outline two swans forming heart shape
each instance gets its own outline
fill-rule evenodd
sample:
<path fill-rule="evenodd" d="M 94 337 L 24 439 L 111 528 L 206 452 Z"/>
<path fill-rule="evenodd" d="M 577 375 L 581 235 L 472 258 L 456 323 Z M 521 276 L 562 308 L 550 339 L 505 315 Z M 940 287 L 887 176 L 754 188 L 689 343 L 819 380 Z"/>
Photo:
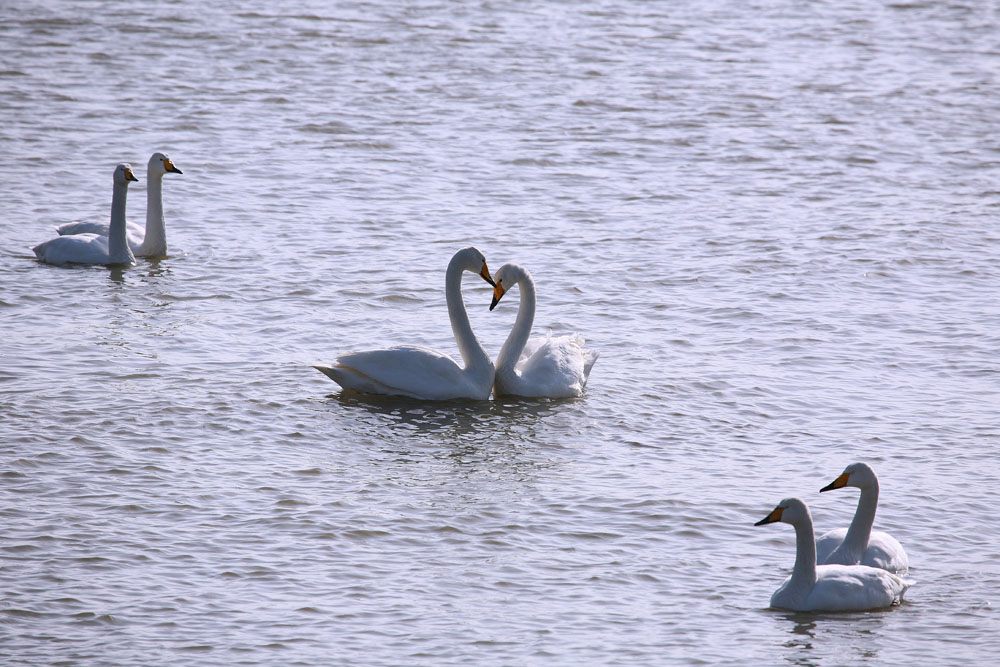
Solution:
<path fill-rule="evenodd" d="M 528 270 L 514 264 L 504 264 L 491 279 L 484 255 L 473 246 L 457 252 L 451 259 L 446 274 L 446 300 L 452 327 L 465 368 L 447 355 L 424 346 L 404 345 L 381 350 L 348 353 L 339 356 L 333 366 L 314 366 L 346 389 L 369 393 L 407 396 L 427 400 L 471 399 L 486 400 L 491 394 L 557 398 L 580 396 L 599 352 L 584 349 L 582 336 L 574 335 L 529 339 L 535 311 L 535 285 Z M 506 292 L 518 284 L 521 290 L 521 301 L 515 323 L 498 356 L 496 367 L 473 332 L 461 294 L 461 283 L 464 272 L 475 273 L 494 286 L 493 309 Z"/>

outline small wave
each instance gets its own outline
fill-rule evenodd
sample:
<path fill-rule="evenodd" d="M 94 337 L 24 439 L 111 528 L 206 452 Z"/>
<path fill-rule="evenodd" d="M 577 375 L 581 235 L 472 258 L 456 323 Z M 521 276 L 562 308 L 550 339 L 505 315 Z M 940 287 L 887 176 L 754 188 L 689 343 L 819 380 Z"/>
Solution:
<path fill-rule="evenodd" d="M 312 123 L 302 126 L 302 130 L 306 132 L 326 134 L 333 134 L 337 135 L 346 134 L 356 134 L 357 132 L 347 124 L 336 121 L 332 121 L 322 124 L 318 124 Z"/>

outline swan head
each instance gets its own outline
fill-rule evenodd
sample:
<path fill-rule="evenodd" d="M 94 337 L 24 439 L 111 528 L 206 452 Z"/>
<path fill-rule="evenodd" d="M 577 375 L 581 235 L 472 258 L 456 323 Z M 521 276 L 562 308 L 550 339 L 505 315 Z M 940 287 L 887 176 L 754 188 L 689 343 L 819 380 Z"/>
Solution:
<path fill-rule="evenodd" d="M 484 255 L 476 248 L 470 246 L 459 251 L 454 255 L 449 265 L 449 271 L 458 268 L 465 271 L 476 273 L 492 286 L 496 286 L 490 274 Z"/>
<path fill-rule="evenodd" d="M 822 492 L 850 486 L 858 488 L 868 488 L 873 486 L 877 487 L 878 482 L 877 477 L 873 469 L 867 464 L 863 462 L 856 462 L 847 466 L 842 473 L 833 482 L 819 490 Z"/>
<path fill-rule="evenodd" d="M 527 271 L 521 267 L 513 264 L 505 264 L 498 269 L 494 276 L 494 295 L 489 309 L 492 311 L 497 305 L 506 292 L 515 284 L 516 284 Z"/>
<path fill-rule="evenodd" d="M 801 523 L 807 519 L 811 524 L 811 516 L 807 505 L 802 500 L 793 497 L 782 500 L 768 516 L 754 524 L 756 526 L 777 522 L 782 522 L 794 525 Z"/>
<path fill-rule="evenodd" d="M 126 185 L 131 181 L 136 181 L 140 180 L 133 173 L 131 165 L 127 163 L 121 163 L 116 166 L 114 173 L 114 180 L 116 184 Z"/>
<path fill-rule="evenodd" d="M 160 152 L 156 152 L 151 157 L 147 165 L 147 173 L 157 172 L 161 175 L 165 173 L 173 173 L 184 174 L 181 170 L 175 166 L 169 156 Z"/>

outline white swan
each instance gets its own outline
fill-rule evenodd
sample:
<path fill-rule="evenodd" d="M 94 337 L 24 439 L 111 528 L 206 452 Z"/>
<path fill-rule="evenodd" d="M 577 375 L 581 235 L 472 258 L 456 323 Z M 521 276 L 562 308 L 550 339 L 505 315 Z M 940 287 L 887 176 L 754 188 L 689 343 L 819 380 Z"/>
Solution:
<path fill-rule="evenodd" d="M 817 565 L 812 519 L 808 507 L 798 498 L 783 499 L 766 518 L 754 524 L 758 526 L 779 521 L 793 525 L 796 532 L 796 558 L 792 573 L 774 593 L 770 601 L 771 607 L 798 611 L 862 611 L 889 607 L 900 603 L 905 592 L 913 583 L 885 570 L 861 565 L 851 566 L 835 564 Z"/>
<path fill-rule="evenodd" d="M 534 282 L 529 272 L 519 265 L 505 264 L 495 274 L 494 296 L 490 308 L 491 312 L 506 292 L 516 285 L 520 286 L 521 298 L 515 322 L 497 358 L 494 395 L 561 398 L 579 396 L 583 393 L 590 371 L 599 355 L 597 351 L 583 349 L 584 339 L 577 334 L 528 340 L 534 319 L 536 299 Z"/>
<path fill-rule="evenodd" d="M 166 154 L 158 152 L 152 155 L 147 164 L 147 204 L 145 229 L 134 223 L 127 221 L 127 237 L 129 245 L 135 256 L 148 257 L 166 257 L 167 248 L 162 200 L 162 186 L 163 176 L 167 173 L 183 174 Z M 87 222 L 69 222 L 56 227 L 60 235 L 91 233 L 107 236 L 109 232 L 109 225 L 105 223 Z"/>
<path fill-rule="evenodd" d="M 836 480 L 821 490 L 823 492 L 848 486 L 860 488 L 860 496 L 857 508 L 850 527 L 832 530 L 817 539 L 817 560 L 822 564 L 866 565 L 883 569 L 904 576 L 908 571 L 908 557 L 900 543 L 886 532 L 872 530 L 879 494 L 878 478 L 873 469 L 865 463 L 859 462 L 848 466 Z"/>
<path fill-rule="evenodd" d="M 31 248 L 40 261 L 52 264 L 63 264 L 70 263 L 110 265 L 115 264 L 134 264 L 135 260 L 126 240 L 126 226 L 125 213 L 128 182 L 138 181 L 128 163 L 117 164 L 114 174 L 114 186 L 111 211 L 110 234 L 106 236 L 89 233 L 59 236 Z"/>
<path fill-rule="evenodd" d="M 445 277 L 446 301 L 453 331 L 462 357 L 466 365 L 463 369 L 449 356 L 429 348 L 409 345 L 380 350 L 348 353 L 339 356 L 333 366 L 313 366 L 344 388 L 367 393 L 397 395 L 429 400 L 444 400 L 466 398 L 485 400 L 489 398 L 494 376 L 493 363 L 472 330 L 461 292 L 462 275 L 466 271 L 475 273 L 493 285 L 483 254 L 477 248 L 469 247 L 457 252 L 450 261 Z"/>

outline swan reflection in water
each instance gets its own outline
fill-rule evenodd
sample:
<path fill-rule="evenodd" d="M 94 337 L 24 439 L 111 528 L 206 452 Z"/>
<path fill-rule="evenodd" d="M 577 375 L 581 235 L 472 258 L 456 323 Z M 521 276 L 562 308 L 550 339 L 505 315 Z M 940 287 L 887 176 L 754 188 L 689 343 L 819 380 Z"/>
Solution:
<path fill-rule="evenodd" d="M 169 261 L 164 261 L 164 257 L 154 259 L 147 259 L 134 266 L 115 265 L 107 267 L 109 280 L 119 286 L 125 285 L 126 278 L 130 276 L 134 278 L 138 276 L 140 280 L 147 279 L 151 283 L 157 283 L 159 279 L 172 277 L 172 269 Z M 156 305 L 163 305 L 161 302 Z"/>
<path fill-rule="evenodd" d="M 816 620 L 814 615 L 793 613 L 781 615 L 793 624 L 790 630 L 792 636 L 781 645 L 787 649 L 793 649 L 812 650 L 815 638 Z M 809 665 L 813 664 L 810 654 L 804 653 L 787 659 L 794 664 Z"/>
<path fill-rule="evenodd" d="M 118 286 L 125 286 L 126 270 L 123 266 L 112 266 L 110 268 L 108 277 L 110 281 Z"/>
<path fill-rule="evenodd" d="M 561 406 L 580 399 L 534 400 L 508 398 L 486 401 L 469 400 L 427 401 L 405 397 L 371 394 L 345 390 L 328 396 L 328 403 L 338 403 L 338 408 L 365 413 L 376 418 L 372 425 L 382 428 L 388 426 L 396 430 L 405 429 L 419 435 L 448 436 L 467 442 L 481 442 L 485 444 L 513 437 L 516 441 L 518 432 L 523 436 L 542 420 L 558 411 Z"/>
<path fill-rule="evenodd" d="M 844 664 L 860 663 L 879 659 L 879 643 L 885 641 L 884 631 L 884 619 L 890 610 L 868 612 L 826 613 L 780 612 L 773 615 L 783 627 L 787 622 L 787 631 L 790 635 L 781 643 L 781 647 L 793 651 L 783 656 L 785 662 L 796 665 L 809 666 L 826 664 L 826 660 L 830 654 L 831 644 L 841 646 L 843 654 L 839 656 Z M 864 623 L 859 626 L 858 618 L 864 618 Z"/>
<path fill-rule="evenodd" d="M 375 473 L 396 484 L 420 487 L 440 487 L 448 492 L 449 503 L 474 497 L 485 503 L 491 498 L 528 492 L 534 480 L 551 478 L 553 469 L 564 465 L 559 449 L 574 446 L 554 432 L 548 417 L 570 406 L 563 405 L 575 399 L 555 401 L 463 401 L 430 402 L 402 397 L 382 396 L 345 391 L 330 396 L 322 403 L 334 417 L 340 416 L 352 434 L 350 440 L 371 443 L 360 454 L 379 471 Z M 331 440 L 330 447 L 339 447 L 337 440 Z"/>

